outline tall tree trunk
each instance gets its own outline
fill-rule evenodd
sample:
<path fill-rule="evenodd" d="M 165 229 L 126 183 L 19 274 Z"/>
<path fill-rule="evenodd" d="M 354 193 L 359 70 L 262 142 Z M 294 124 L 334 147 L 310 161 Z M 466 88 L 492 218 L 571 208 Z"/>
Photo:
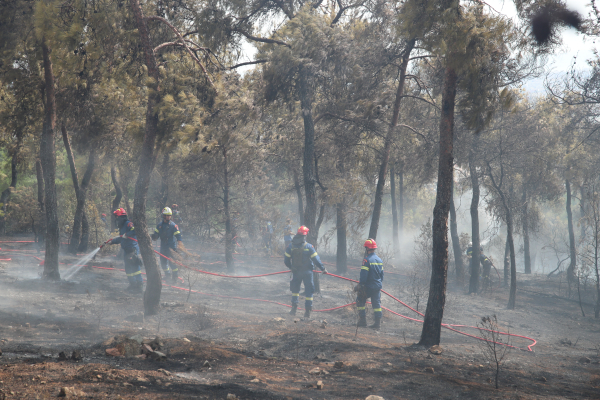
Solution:
<path fill-rule="evenodd" d="M 315 238 L 318 238 L 318 235 L 319 231 L 324 219 L 326 208 L 326 204 L 324 200 L 323 200 L 319 210 L 318 218 L 317 219 L 315 229 Z M 315 239 L 314 246 L 316 249 L 317 247 L 317 239 Z"/>
<path fill-rule="evenodd" d="M 448 217 L 453 178 L 453 138 L 454 116 L 457 76 L 455 71 L 450 67 L 446 67 L 444 83 L 442 94 L 442 103 L 440 123 L 439 156 L 439 162 L 436 201 L 433 214 L 432 235 L 433 242 L 432 269 L 427 306 L 419 345 L 427 346 L 437 345 L 440 343 L 441 327 L 446 296 L 448 257 Z"/>
<path fill-rule="evenodd" d="M 394 134 L 398 123 L 400 107 L 401 101 L 403 97 L 403 91 L 405 82 L 407 66 L 409 61 L 410 54 L 415 45 L 416 39 L 411 39 L 407 43 L 402 55 L 402 62 L 399 73 L 399 79 L 394 106 L 391 123 L 388 129 L 385 140 L 376 189 L 372 217 L 369 233 L 369 238 L 376 239 L 379 223 L 383 198 L 383 194 L 388 166 L 390 152 Z"/>
<path fill-rule="evenodd" d="M 147 106 L 144 138 L 141 151 L 139 172 L 135 187 L 133 219 L 140 249 L 147 276 L 147 284 L 144 296 L 144 307 L 146 315 L 156 315 L 160 309 L 160 298 L 162 286 L 160 273 L 157 261 L 153 251 L 146 221 L 146 200 L 151 174 L 154 168 L 156 159 L 155 147 L 158 128 L 158 115 L 155 108 L 160 101 L 160 95 L 159 84 L 160 78 L 153 49 L 150 40 L 147 24 L 138 0 L 130 0 L 130 5 L 136 22 L 140 43 L 144 53 L 148 76 L 152 79 L 148 92 Z"/>
<path fill-rule="evenodd" d="M 229 182 L 229 174 L 228 167 L 227 150 L 225 146 L 222 146 L 223 160 L 223 197 L 225 220 L 225 254 L 227 269 L 229 272 L 233 272 L 235 268 L 233 257 L 233 240 L 231 223 L 230 210 L 229 189 L 230 191 Z"/>
<path fill-rule="evenodd" d="M 81 192 L 79 184 L 79 180 L 69 139 L 64 123 L 61 126 L 61 130 L 63 141 L 67 155 L 71 173 L 73 185 L 76 197 L 76 208 L 71 236 L 68 249 L 69 252 L 75 254 L 79 245 L 79 243 L 81 232 L 81 222 L 83 210 L 81 198 Z"/>
<path fill-rule="evenodd" d="M 514 244 L 513 235 L 513 224 L 512 213 L 508 207 L 505 207 L 507 214 L 507 240 L 509 245 L 510 255 L 511 282 L 510 284 L 509 299 L 507 308 L 511 310 L 515 308 L 516 298 L 517 281 L 516 270 L 516 260 Z"/>
<path fill-rule="evenodd" d="M 87 216 L 87 212 L 84 205 L 84 209 L 82 213 L 81 225 L 82 225 L 80 242 L 77 250 L 81 253 L 87 253 L 89 244 L 90 229 L 90 225 Z"/>
<path fill-rule="evenodd" d="M 586 212 L 585 199 L 586 195 L 585 190 L 585 186 L 583 183 L 580 187 L 580 200 L 579 204 L 580 212 L 580 220 L 579 218 L 580 226 L 580 233 L 581 241 L 586 235 L 586 220 L 585 216 Z"/>
<path fill-rule="evenodd" d="M 111 220 L 111 233 L 117 229 L 116 222 L 116 216 L 112 212 L 119 208 L 119 206 L 123 194 L 121 188 L 118 178 L 116 169 L 113 165 L 111 168 L 111 176 L 112 182 L 116 192 L 115 197 L 112 202 L 112 207 L 110 216 Z"/>
<path fill-rule="evenodd" d="M 572 198 L 570 182 L 569 179 L 565 180 L 566 190 L 566 208 L 568 224 L 569 244 L 570 258 L 570 262 L 569 266 L 567 270 L 567 275 L 569 286 L 569 296 L 570 294 L 570 286 L 575 280 L 576 254 L 575 240 L 573 224 L 573 219 L 571 207 L 571 196 Z"/>
<path fill-rule="evenodd" d="M 301 66 L 299 74 L 298 83 L 304 127 L 305 139 L 304 144 L 303 171 L 304 187 L 306 202 L 303 219 L 305 226 L 310 229 L 306 240 L 310 243 L 315 244 L 317 238 L 315 228 L 317 213 L 316 179 L 314 166 L 315 144 L 315 138 L 314 123 L 312 115 L 312 100 L 310 90 L 310 77 L 306 67 Z"/>
<path fill-rule="evenodd" d="M 77 234 L 73 233 L 69 247 L 70 252 L 75 253 L 78 251 L 86 251 L 89 243 L 89 225 L 86 213 L 86 201 L 88 188 L 95 168 L 96 156 L 96 149 L 92 145 L 88 158 L 88 164 L 80 185 L 75 188 L 80 193 L 77 197 L 77 205 L 75 215 L 74 227 L 73 229 L 81 227 L 81 237 Z M 74 177 L 76 180 L 77 176 L 75 171 Z M 75 165 L 73 165 L 72 167 L 74 172 Z"/>
<path fill-rule="evenodd" d="M 170 155 L 169 152 L 165 152 L 161 168 L 161 188 L 157 203 L 158 213 L 160 214 L 164 208 L 167 204 L 169 189 L 168 182 L 169 184 L 169 159 Z"/>
<path fill-rule="evenodd" d="M 530 247 L 529 226 L 528 209 L 528 205 L 527 192 L 525 186 L 523 186 L 522 202 L 523 224 L 524 255 L 524 266 L 525 274 L 531 274 L 531 264 Z"/>
<path fill-rule="evenodd" d="M 460 239 L 458 233 L 457 227 L 456 212 L 454 198 L 454 184 L 451 192 L 450 211 L 450 230 L 452 239 L 453 251 L 455 260 L 456 276 L 458 282 L 463 282 L 464 278 L 464 267 L 462 251 L 460 244 Z"/>
<path fill-rule="evenodd" d="M 341 274 L 347 272 L 347 210 L 346 199 L 342 198 L 341 202 L 337 203 L 336 208 L 336 224 L 337 240 L 336 263 L 336 273 Z"/>
<path fill-rule="evenodd" d="M 303 198 L 301 186 L 299 180 L 298 174 L 296 170 L 292 168 L 292 172 L 294 180 L 294 184 L 297 196 L 298 202 L 298 209 L 299 225 L 303 225 L 304 223 L 304 211 Z"/>
<path fill-rule="evenodd" d="M 21 147 L 19 142 L 16 149 L 13 152 L 11 159 L 11 180 L 10 184 L 8 188 L 4 190 L 0 196 L 0 202 L 2 209 L 2 216 L 0 219 L 0 231 L 2 234 L 6 234 L 6 214 L 8 209 L 8 205 L 12 191 L 16 187 L 17 183 L 17 166 L 20 147 Z"/>
<path fill-rule="evenodd" d="M 38 252 L 41 250 L 41 247 L 44 242 L 46 231 L 45 201 L 44 189 L 45 185 L 44 186 L 43 168 L 40 159 L 36 159 L 35 166 L 36 166 L 36 170 L 38 202 L 39 215 L 38 224 L 35 234 L 35 241 L 37 246 Z"/>
<path fill-rule="evenodd" d="M 472 228 L 472 256 L 470 262 L 470 274 L 469 293 L 478 293 L 479 288 L 480 254 L 480 246 L 479 223 L 478 211 L 480 194 L 480 190 L 475 158 L 478 150 L 479 137 L 478 135 L 474 135 L 471 149 L 469 155 L 469 165 L 472 188 L 472 199 L 470 209 Z"/>
<path fill-rule="evenodd" d="M 404 227 L 404 162 L 400 163 L 400 168 L 398 172 L 398 190 L 399 188 L 398 198 L 399 202 L 398 203 L 399 207 L 398 211 L 399 217 L 398 226 L 399 224 L 399 239 L 398 237 L 400 249 L 403 241 Z"/>
<path fill-rule="evenodd" d="M 504 287 L 506 287 L 509 285 L 510 267 L 510 247 L 508 239 L 508 237 L 505 244 L 504 265 Z"/>
<path fill-rule="evenodd" d="M 45 205 L 46 223 L 45 254 L 43 278 L 50 280 L 60 280 L 58 257 L 60 243 L 59 238 L 59 232 L 57 208 L 57 198 L 55 180 L 56 168 L 55 149 L 54 132 L 56 124 L 56 107 L 54 81 L 54 77 L 50 55 L 50 50 L 47 45 L 45 37 L 42 40 L 42 51 L 45 83 L 44 83 L 46 99 L 45 104 L 45 118 L 44 118 L 42 135 L 40 143 L 40 155 L 44 177 L 45 191 Z"/>
<path fill-rule="evenodd" d="M 391 195 L 392 219 L 392 227 L 393 249 L 393 253 L 397 258 L 399 251 L 398 223 L 398 218 L 396 198 L 395 170 L 395 163 L 390 163 L 390 173 Z"/>

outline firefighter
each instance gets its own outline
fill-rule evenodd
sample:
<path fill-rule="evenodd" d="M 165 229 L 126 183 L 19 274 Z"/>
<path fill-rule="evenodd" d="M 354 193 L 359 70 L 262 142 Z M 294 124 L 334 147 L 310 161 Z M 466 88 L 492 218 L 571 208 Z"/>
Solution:
<path fill-rule="evenodd" d="M 374 253 L 377 248 L 375 240 L 371 239 L 367 239 L 364 244 L 366 251 L 366 256 L 361 267 L 359 283 L 355 289 L 358 293 L 356 301 L 359 316 L 358 327 L 367 327 L 366 314 L 366 301 L 370 297 L 374 315 L 374 324 L 369 327 L 375 329 L 380 329 L 382 313 L 380 297 L 384 275 L 382 260 Z"/>
<path fill-rule="evenodd" d="M 177 252 L 177 242 L 183 241 L 178 226 L 171 219 L 173 214 L 171 209 L 169 207 L 165 207 L 162 212 L 163 221 L 157 225 L 151 239 L 156 240 L 160 238 L 161 242 L 160 249 L 160 253 L 167 257 L 172 258 L 172 251 Z M 160 257 L 161 266 L 165 275 L 165 279 L 168 279 L 170 275 L 174 283 L 178 278 L 178 266 L 163 257 Z"/>
<path fill-rule="evenodd" d="M 295 315 L 298 307 L 300 288 L 303 281 L 305 292 L 305 312 L 304 317 L 309 318 L 312 310 L 314 286 L 313 281 L 313 264 L 317 266 L 324 274 L 328 273 L 313 246 L 305 241 L 309 230 L 306 226 L 301 226 L 289 245 L 286 249 L 284 260 L 285 265 L 292 271 L 292 278 L 290 282 L 290 289 L 292 293 L 292 306 L 291 315 Z"/>
<path fill-rule="evenodd" d="M 284 252 L 292 241 L 293 237 L 292 227 L 290 218 L 289 218 L 287 219 L 286 220 L 286 225 L 284 228 Z"/>
<path fill-rule="evenodd" d="M 106 244 L 120 244 L 123 251 L 125 270 L 129 284 L 128 291 L 135 293 L 141 293 L 143 290 L 143 281 L 140 269 L 142 262 L 138 255 L 139 253 L 139 247 L 136 238 L 136 234 L 134 226 L 132 222 L 128 220 L 127 212 L 122 207 L 112 212 L 115 216 L 120 236 L 109 240 Z"/>
<path fill-rule="evenodd" d="M 106 214 L 102 213 L 100 218 L 101 220 L 104 224 L 107 229 L 108 229 L 108 225 L 106 217 Z"/>
<path fill-rule="evenodd" d="M 271 244 L 273 232 L 273 227 L 271 221 L 267 221 L 267 223 L 263 231 L 263 238 L 265 253 L 270 255 L 271 251 Z"/>

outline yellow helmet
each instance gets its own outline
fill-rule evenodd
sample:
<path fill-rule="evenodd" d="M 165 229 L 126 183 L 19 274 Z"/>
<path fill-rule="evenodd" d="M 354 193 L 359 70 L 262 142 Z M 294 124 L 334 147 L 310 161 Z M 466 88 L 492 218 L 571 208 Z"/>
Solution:
<path fill-rule="evenodd" d="M 172 212 L 171 208 L 167 207 L 165 207 L 162 212 L 163 216 L 164 215 L 172 216 Z"/>

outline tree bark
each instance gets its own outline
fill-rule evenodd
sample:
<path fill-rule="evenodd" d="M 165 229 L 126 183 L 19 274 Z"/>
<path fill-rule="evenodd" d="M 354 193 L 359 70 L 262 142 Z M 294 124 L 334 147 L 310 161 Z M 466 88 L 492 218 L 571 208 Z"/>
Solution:
<path fill-rule="evenodd" d="M 36 167 L 37 189 L 38 195 L 38 202 L 39 214 L 38 225 L 37 229 L 35 233 L 35 241 L 37 246 L 38 252 L 41 250 L 41 247 L 44 242 L 46 229 L 45 228 L 46 225 L 45 220 L 46 220 L 45 213 L 45 202 L 43 168 L 40 159 L 36 159 L 35 165 Z"/>
<path fill-rule="evenodd" d="M 570 291 L 570 286 L 575 280 L 576 254 L 575 240 L 573 224 L 573 219 L 571 207 L 571 196 L 572 198 L 570 182 L 569 179 L 565 180 L 566 190 L 566 209 L 568 224 L 569 243 L 570 257 L 570 262 L 569 266 L 567 270 L 567 275 L 569 286 L 569 293 Z"/>
<path fill-rule="evenodd" d="M 45 207 L 46 221 L 45 254 L 43 278 L 49 280 L 60 280 L 58 257 L 60 243 L 59 238 L 59 232 L 57 208 L 57 198 L 55 181 L 56 167 L 54 132 L 56 124 L 56 106 L 53 69 L 50 54 L 50 50 L 47 45 L 45 37 L 42 40 L 42 51 L 44 71 L 44 85 L 46 98 L 45 105 L 45 114 L 42 135 L 40 143 L 40 156 L 44 178 L 45 194 Z"/>
<path fill-rule="evenodd" d="M 315 145 L 315 138 L 314 123 L 312 115 L 312 100 L 310 90 L 310 78 L 306 66 L 301 66 L 298 80 L 299 94 L 304 125 L 305 140 L 304 144 L 303 171 L 304 187 L 306 202 L 303 218 L 303 225 L 310 229 L 307 237 L 307 241 L 312 244 L 316 244 L 317 234 L 315 229 L 316 225 L 317 209 L 316 181 L 314 165 Z"/>
<path fill-rule="evenodd" d="M 456 72 L 450 67 L 446 67 L 444 85 L 442 92 L 442 103 L 440 123 L 439 160 L 436 201 L 433 214 L 432 234 L 433 238 L 432 271 L 427 306 L 420 340 L 419 344 L 425 346 L 440 345 L 441 327 L 446 296 L 448 257 L 448 218 L 453 178 L 453 139 L 454 115 L 457 78 Z"/>
<path fill-rule="evenodd" d="M 454 186 L 451 191 L 450 210 L 450 229 L 452 240 L 453 249 L 455 261 L 456 277 L 458 282 L 463 282 L 464 278 L 464 267 L 462 251 L 460 244 L 460 239 L 458 233 L 457 227 L 456 212 L 454 198 Z"/>
<path fill-rule="evenodd" d="M 347 208 L 344 197 L 341 202 L 336 205 L 336 224 L 337 240 L 336 263 L 336 273 L 341 274 L 347 272 Z"/>
<path fill-rule="evenodd" d="M 84 204 L 84 209 L 82 213 L 81 226 L 82 226 L 81 233 L 81 237 L 78 248 L 78 252 L 83 253 L 87 253 L 89 244 L 90 229 L 90 225 L 87 216 L 87 212 Z"/>
<path fill-rule="evenodd" d="M 294 180 L 294 184 L 297 196 L 298 202 L 298 207 L 299 225 L 303 225 L 304 223 L 304 212 L 303 197 L 301 187 L 299 180 L 298 174 L 295 169 L 292 168 L 292 171 Z"/>
<path fill-rule="evenodd" d="M 479 289 L 480 253 L 480 246 L 479 223 L 478 210 L 480 194 L 480 189 L 475 159 L 478 148 L 479 136 L 474 134 L 473 138 L 472 147 L 469 154 L 469 165 L 472 188 L 472 199 L 470 209 L 472 228 L 472 254 L 470 262 L 470 274 L 469 293 L 478 293 Z"/>
<path fill-rule="evenodd" d="M 397 257 L 399 250 L 398 224 L 398 217 L 396 197 L 395 171 L 395 163 L 390 163 L 390 173 L 391 195 L 392 219 L 393 251 L 395 256 Z"/>
<path fill-rule="evenodd" d="M 513 235 L 513 223 L 511 210 L 507 208 L 507 240 L 509 245 L 510 255 L 511 280 L 508 305 L 507 308 L 511 310 L 515 308 L 516 298 L 517 281 L 516 270 L 516 260 L 514 244 Z"/>
<path fill-rule="evenodd" d="M 144 307 L 146 315 L 156 315 L 160 309 L 160 298 L 162 286 L 160 273 L 157 261 L 153 251 L 146 221 L 146 200 L 151 174 L 154 168 L 156 159 L 155 147 L 158 127 L 158 116 L 155 108 L 160 101 L 159 83 L 160 79 L 155 57 L 151 44 L 147 24 L 138 0 L 130 0 L 130 4 L 135 20 L 141 46 L 143 50 L 149 78 L 153 81 L 149 85 L 144 138 L 141 151 L 139 172 L 135 187 L 133 218 L 139 245 L 147 276 L 147 284 L 144 296 Z"/>
<path fill-rule="evenodd" d="M 386 135 L 382 156 L 382 161 L 380 166 L 375 195 L 372 217 L 369 233 L 369 238 L 376 239 L 378 230 L 382 204 L 383 198 L 383 194 L 388 166 L 390 152 L 392 144 L 394 133 L 398 123 L 401 100 L 402 100 L 407 68 L 411 52 L 415 45 L 416 39 L 411 39 L 407 43 L 402 56 L 402 62 L 399 73 L 399 79 L 391 122 Z"/>
<path fill-rule="evenodd" d="M 525 274 L 531 274 L 531 267 L 530 244 L 529 229 L 528 208 L 527 189 L 523 185 L 522 203 L 523 223 L 523 230 L 524 252 L 524 268 Z"/>
<path fill-rule="evenodd" d="M 507 238 L 505 246 L 504 263 L 504 287 L 506 287 L 509 285 L 510 265 L 510 248 L 509 243 Z"/>
<path fill-rule="evenodd" d="M 230 213 L 229 190 L 229 174 L 228 167 L 227 150 L 225 146 L 222 146 L 223 160 L 223 197 L 225 220 L 225 255 L 227 268 L 228 272 L 235 272 L 235 266 L 233 258 L 233 239 Z"/>
<path fill-rule="evenodd" d="M 111 219 L 111 233 L 117 229 L 116 222 L 116 216 L 112 212 L 119 208 L 119 205 L 121 201 L 122 196 L 122 192 L 118 178 L 116 169 L 113 165 L 111 168 L 111 178 L 116 192 L 115 197 L 112 202 L 112 208 L 110 217 Z"/>
<path fill-rule="evenodd" d="M 400 170 L 398 172 L 398 187 L 399 191 L 398 196 L 398 209 L 399 219 L 398 223 L 399 227 L 399 238 L 398 236 L 399 244 L 400 248 L 403 242 L 404 226 L 404 167 L 404 163 L 402 162 L 400 166 Z"/>

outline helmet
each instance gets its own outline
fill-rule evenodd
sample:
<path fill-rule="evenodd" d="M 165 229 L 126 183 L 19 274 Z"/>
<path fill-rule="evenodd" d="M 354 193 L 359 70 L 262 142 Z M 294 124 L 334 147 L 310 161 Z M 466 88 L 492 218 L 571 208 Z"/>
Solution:
<path fill-rule="evenodd" d="M 127 216 L 127 213 L 125 209 L 121 208 L 120 208 L 116 210 L 112 213 L 116 216 L 119 217 L 123 216 Z"/>
<path fill-rule="evenodd" d="M 377 249 L 377 245 L 375 241 L 376 240 L 371 239 L 367 239 L 364 244 L 364 247 L 368 249 Z"/>
<path fill-rule="evenodd" d="M 301 235 L 305 235 L 306 236 L 308 234 L 309 230 L 307 227 L 303 226 L 302 226 L 298 229 L 297 234 Z"/>
<path fill-rule="evenodd" d="M 162 212 L 163 216 L 164 215 L 172 216 L 172 212 L 171 208 L 167 207 L 165 207 Z"/>
<path fill-rule="evenodd" d="M 172 207 L 174 208 L 178 208 L 178 205 L 177 204 L 173 204 Z"/>
<path fill-rule="evenodd" d="M 106 217 L 106 214 L 104 213 L 101 214 L 102 217 Z"/>

